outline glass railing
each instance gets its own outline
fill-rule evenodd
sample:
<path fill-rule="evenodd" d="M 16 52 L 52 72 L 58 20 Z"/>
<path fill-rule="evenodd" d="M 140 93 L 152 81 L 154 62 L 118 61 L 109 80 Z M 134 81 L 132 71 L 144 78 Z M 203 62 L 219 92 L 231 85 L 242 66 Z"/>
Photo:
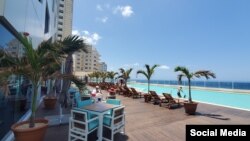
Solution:
<path fill-rule="evenodd" d="M 237 82 L 219 81 L 191 81 L 191 86 L 203 87 L 214 88 L 234 89 L 248 90 L 250 90 L 250 82 Z M 188 82 L 186 81 L 182 81 L 182 82 L 180 85 L 177 80 L 151 80 L 150 83 L 153 84 L 158 84 L 173 85 L 177 85 L 188 86 Z M 147 83 L 147 80 L 136 80 L 132 79 L 127 82 L 130 82 Z"/>

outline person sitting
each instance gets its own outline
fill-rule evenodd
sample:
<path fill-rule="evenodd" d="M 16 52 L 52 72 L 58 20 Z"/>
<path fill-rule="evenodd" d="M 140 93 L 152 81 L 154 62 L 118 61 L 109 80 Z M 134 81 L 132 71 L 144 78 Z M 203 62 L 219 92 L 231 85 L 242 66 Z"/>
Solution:
<path fill-rule="evenodd" d="M 100 86 L 96 86 L 95 90 L 94 88 L 91 94 L 93 96 L 91 97 L 96 97 L 98 101 L 101 101 L 102 99 L 102 93 L 100 88 L 98 87 Z"/>

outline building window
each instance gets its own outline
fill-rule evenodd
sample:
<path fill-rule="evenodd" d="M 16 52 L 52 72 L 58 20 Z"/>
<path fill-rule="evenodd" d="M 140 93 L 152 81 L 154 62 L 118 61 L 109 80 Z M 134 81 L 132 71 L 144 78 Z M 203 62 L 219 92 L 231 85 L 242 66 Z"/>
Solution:
<path fill-rule="evenodd" d="M 59 10 L 60 14 L 61 13 L 65 12 L 63 10 Z"/>
<path fill-rule="evenodd" d="M 61 7 L 64 7 L 64 5 L 62 4 L 58 5 Z"/>
<path fill-rule="evenodd" d="M 48 4 L 46 4 L 45 18 L 45 22 L 44 33 L 48 33 L 49 32 L 49 28 L 50 18 L 48 7 Z"/>
<path fill-rule="evenodd" d="M 42 0 L 37 0 L 41 3 L 44 1 Z"/>
<path fill-rule="evenodd" d="M 62 28 L 58 28 L 59 31 L 62 31 Z"/>
<path fill-rule="evenodd" d="M 63 25 L 63 22 L 58 22 L 59 25 Z"/>
<path fill-rule="evenodd" d="M 63 19 L 63 16 L 59 16 L 59 19 Z"/>

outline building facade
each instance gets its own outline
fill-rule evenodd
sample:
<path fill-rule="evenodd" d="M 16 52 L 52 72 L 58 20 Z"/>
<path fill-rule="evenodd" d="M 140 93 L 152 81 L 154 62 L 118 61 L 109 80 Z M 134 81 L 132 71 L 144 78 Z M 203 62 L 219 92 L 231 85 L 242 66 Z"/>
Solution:
<path fill-rule="evenodd" d="M 74 71 L 77 72 L 90 72 L 99 71 L 100 65 L 100 55 L 96 49 L 97 48 L 91 47 L 93 46 L 88 46 L 88 53 L 87 53 L 80 51 L 75 53 L 74 56 Z"/>
<path fill-rule="evenodd" d="M 21 57 L 23 53 L 23 46 L 19 40 L 19 35 L 25 32 L 28 33 L 34 47 L 35 49 L 43 40 L 51 40 L 52 42 L 56 40 L 58 10 L 58 0 L 0 0 L 0 47 L 14 56 Z M 19 93 L 16 86 L 22 84 L 21 79 L 14 81 L 10 86 L 10 96 L 4 96 L 0 89 L 0 93 L 0 140 L 9 140 L 11 137 L 10 126 L 21 119 L 25 120 L 25 116 L 30 108 L 28 99 L 27 101 L 27 106 L 23 108 L 20 108 L 20 103 L 16 102 L 16 98 Z M 31 96 L 26 93 L 21 93 L 22 97 L 30 98 Z"/>
<path fill-rule="evenodd" d="M 107 72 L 107 64 L 104 62 L 100 62 L 100 71 L 103 72 Z"/>
<path fill-rule="evenodd" d="M 57 32 L 57 40 L 59 40 L 63 39 L 68 36 L 71 35 L 72 31 L 72 22 L 73 6 L 73 0 L 57 0 L 59 1 L 58 4 L 58 14 L 57 21 L 58 25 Z"/>

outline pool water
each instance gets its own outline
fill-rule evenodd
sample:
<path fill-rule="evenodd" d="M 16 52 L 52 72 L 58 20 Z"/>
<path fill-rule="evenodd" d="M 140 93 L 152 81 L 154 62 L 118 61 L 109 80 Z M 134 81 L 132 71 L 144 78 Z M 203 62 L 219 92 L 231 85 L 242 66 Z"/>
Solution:
<path fill-rule="evenodd" d="M 249 94 L 243 93 L 235 93 L 229 92 L 215 91 L 203 90 L 191 89 L 192 100 L 195 101 L 200 102 L 207 103 L 224 106 L 229 107 L 237 108 L 250 111 L 250 92 Z M 172 86 L 154 85 L 150 85 L 150 90 L 156 91 L 158 95 L 162 95 L 162 93 L 170 93 L 173 97 L 177 98 L 177 87 Z M 129 87 L 133 87 L 141 91 L 146 92 L 148 87 L 147 84 L 131 83 L 128 84 Z M 183 97 L 185 94 L 187 99 L 188 97 L 188 88 L 183 88 L 183 92 L 181 92 L 181 94 Z"/>

